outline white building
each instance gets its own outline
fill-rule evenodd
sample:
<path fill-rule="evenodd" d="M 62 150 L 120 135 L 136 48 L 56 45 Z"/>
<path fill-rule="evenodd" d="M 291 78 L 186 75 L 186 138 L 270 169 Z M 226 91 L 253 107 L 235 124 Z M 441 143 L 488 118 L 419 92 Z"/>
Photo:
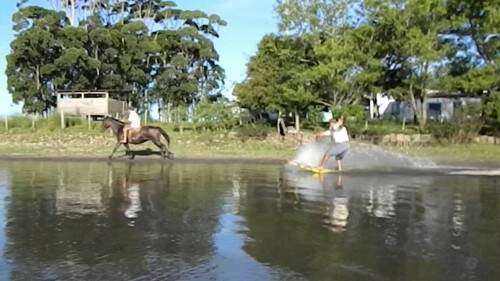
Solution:
<path fill-rule="evenodd" d="M 447 93 L 436 91 L 429 91 L 424 101 L 424 109 L 428 120 L 445 121 L 449 121 L 453 119 L 458 109 L 467 106 L 480 104 L 482 100 L 481 96 L 459 93 Z M 399 101 L 386 94 L 379 93 L 373 98 L 368 97 L 370 104 L 369 108 L 370 114 L 370 118 L 405 120 L 410 122 L 414 120 L 414 111 L 410 103 L 405 101 Z M 416 104 L 420 104 L 419 100 Z"/>

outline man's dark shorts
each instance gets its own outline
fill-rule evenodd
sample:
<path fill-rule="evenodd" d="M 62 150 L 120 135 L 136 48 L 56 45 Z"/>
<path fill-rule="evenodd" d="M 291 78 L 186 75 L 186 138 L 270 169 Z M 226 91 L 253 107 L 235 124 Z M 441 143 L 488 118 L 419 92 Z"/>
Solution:
<path fill-rule="evenodd" d="M 335 157 L 336 160 L 342 160 L 348 152 L 349 150 L 349 145 L 346 141 L 345 143 L 337 143 L 333 144 L 327 152 L 328 155 L 332 157 Z"/>

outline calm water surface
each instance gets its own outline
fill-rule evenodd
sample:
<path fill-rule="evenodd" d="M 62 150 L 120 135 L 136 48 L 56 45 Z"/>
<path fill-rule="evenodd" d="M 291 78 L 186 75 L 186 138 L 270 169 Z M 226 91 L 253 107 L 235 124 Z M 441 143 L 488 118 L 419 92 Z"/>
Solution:
<path fill-rule="evenodd" d="M 500 177 L 454 176 L 436 173 L 384 173 L 368 172 L 318 177 L 272 165 L 244 165 L 129 163 L 24 162 L 0 162 L 0 279 L 5 280 L 500 280 Z"/>

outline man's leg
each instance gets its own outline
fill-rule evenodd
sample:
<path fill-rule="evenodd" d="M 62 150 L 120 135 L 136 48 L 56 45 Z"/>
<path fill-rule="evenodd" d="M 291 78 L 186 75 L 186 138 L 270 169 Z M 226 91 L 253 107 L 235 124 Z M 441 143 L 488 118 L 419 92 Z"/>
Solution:
<path fill-rule="evenodd" d="M 337 159 L 337 169 L 338 171 L 342 171 L 342 160 L 341 159 Z"/>
<path fill-rule="evenodd" d="M 128 135 L 129 128 L 128 127 L 124 127 L 123 130 L 123 137 L 121 142 L 123 143 L 127 143 Z"/>
<path fill-rule="evenodd" d="M 331 157 L 328 151 L 322 158 L 322 159 L 319 165 L 320 168 L 324 168 L 324 166 L 330 158 Z"/>
<path fill-rule="evenodd" d="M 330 158 L 334 155 L 336 155 L 336 151 L 337 151 L 338 147 L 337 145 L 333 145 L 328 149 L 322 158 L 319 165 L 319 168 L 324 168 L 324 167 L 327 163 Z"/>

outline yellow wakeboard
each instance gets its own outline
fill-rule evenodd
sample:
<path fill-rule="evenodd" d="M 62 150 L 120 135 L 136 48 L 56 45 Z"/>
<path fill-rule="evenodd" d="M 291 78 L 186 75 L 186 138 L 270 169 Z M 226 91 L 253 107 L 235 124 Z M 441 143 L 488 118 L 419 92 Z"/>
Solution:
<path fill-rule="evenodd" d="M 306 171 L 312 172 L 316 174 L 321 174 L 332 173 L 336 172 L 335 170 L 323 168 L 311 166 L 305 165 L 300 164 L 299 167 L 300 168 Z"/>

